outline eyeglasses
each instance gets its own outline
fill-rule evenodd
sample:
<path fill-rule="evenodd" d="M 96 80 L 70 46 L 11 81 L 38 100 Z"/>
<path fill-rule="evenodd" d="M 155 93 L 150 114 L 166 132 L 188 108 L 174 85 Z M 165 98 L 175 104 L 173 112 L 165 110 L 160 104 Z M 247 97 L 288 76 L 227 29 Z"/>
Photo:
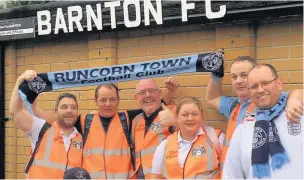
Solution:
<path fill-rule="evenodd" d="M 248 89 L 253 90 L 257 90 L 259 87 L 260 86 L 263 88 L 267 87 L 269 85 L 274 81 L 278 79 L 279 78 L 276 78 L 270 81 L 262 81 L 261 83 L 252 85 L 253 86 L 248 87 Z"/>
<path fill-rule="evenodd" d="M 138 93 L 136 94 L 143 96 L 147 94 L 147 92 L 150 94 L 156 93 L 159 89 L 145 89 L 147 90 L 142 90 Z"/>

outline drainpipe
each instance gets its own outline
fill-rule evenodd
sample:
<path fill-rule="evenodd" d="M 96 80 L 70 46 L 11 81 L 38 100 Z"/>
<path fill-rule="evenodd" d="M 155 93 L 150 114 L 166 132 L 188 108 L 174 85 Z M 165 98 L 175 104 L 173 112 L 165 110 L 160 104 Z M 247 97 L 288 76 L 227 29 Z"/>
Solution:
<path fill-rule="evenodd" d="M 1 45 L 0 43 L 0 179 L 5 179 L 5 121 L 7 120 L 5 117 L 5 88 L 4 75 L 5 57 L 5 46 L 3 42 Z"/>

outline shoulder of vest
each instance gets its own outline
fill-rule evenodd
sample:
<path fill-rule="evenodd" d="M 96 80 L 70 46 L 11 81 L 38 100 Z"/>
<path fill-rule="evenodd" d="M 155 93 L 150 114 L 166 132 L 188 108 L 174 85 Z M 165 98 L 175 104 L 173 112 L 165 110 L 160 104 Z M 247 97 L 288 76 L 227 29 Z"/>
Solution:
<path fill-rule="evenodd" d="M 211 126 L 207 126 L 203 127 L 207 130 L 212 131 L 214 131 L 217 136 L 218 138 L 219 136 L 223 131 L 219 129 L 217 129 Z"/>
<path fill-rule="evenodd" d="M 143 117 L 143 112 L 141 113 L 134 117 L 136 118 L 133 119 L 142 118 Z"/>

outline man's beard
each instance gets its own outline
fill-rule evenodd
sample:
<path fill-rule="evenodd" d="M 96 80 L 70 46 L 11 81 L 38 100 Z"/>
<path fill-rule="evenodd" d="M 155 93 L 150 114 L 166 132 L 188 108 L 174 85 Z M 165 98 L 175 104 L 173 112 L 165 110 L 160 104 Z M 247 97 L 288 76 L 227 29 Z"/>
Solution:
<path fill-rule="evenodd" d="M 67 122 L 63 119 L 65 118 L 60 118 L 62 119 L 58 119 L 57 123 L 58 123 L 60 127 L 65 128 L 70 128 L 74 127 L 75 121 L 69 121 Z"/>

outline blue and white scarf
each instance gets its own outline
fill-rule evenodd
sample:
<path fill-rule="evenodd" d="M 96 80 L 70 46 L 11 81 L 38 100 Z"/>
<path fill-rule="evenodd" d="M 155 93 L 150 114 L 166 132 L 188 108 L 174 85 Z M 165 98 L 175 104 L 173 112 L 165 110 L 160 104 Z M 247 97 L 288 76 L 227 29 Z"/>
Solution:
<path fill-rule="evenodd" d="M 252 145 L 252 155 L 251 157 L 253 169 L 253 176 L 257 178 L 271 177 L 271 174 L 269 162 L 269 154 L 271 157 L 271 168 L 274 170 L 280 169 L 283 165 L 289 162 L 288 156 L 284 148 L 281 143 L 274 121 L 274 120 L 284 112 L 287 102 L 287 98 L 286 94 L 281 94 L 279 101 L 269 110 L 257 110 L 255 118 L 256 118 L 253 140 Z"/>
<path fill-rule="evenodd" d="M 25 81 L 19 87 L 19 92 L 20 96 L 24 102 L 27 109 L 30 113 L 34 113 L 32 111 L 31 105 L 40 93 L 65 88 L 69 88 L 94 85 L 115 83 L 119 82 L 136 80 L 159 77 L 178 74 L 196 72 L 211 72 L 219 74 L 223 76 L 224 71 L 223 62 L 223 52 L 212 52 L 214 53 L 195 54 L 195 55 L 171 58 L 137 63 L 113 66 L 88 68 L 56 72 L 40 73 L 34 80 L 29 82 Z"/>

